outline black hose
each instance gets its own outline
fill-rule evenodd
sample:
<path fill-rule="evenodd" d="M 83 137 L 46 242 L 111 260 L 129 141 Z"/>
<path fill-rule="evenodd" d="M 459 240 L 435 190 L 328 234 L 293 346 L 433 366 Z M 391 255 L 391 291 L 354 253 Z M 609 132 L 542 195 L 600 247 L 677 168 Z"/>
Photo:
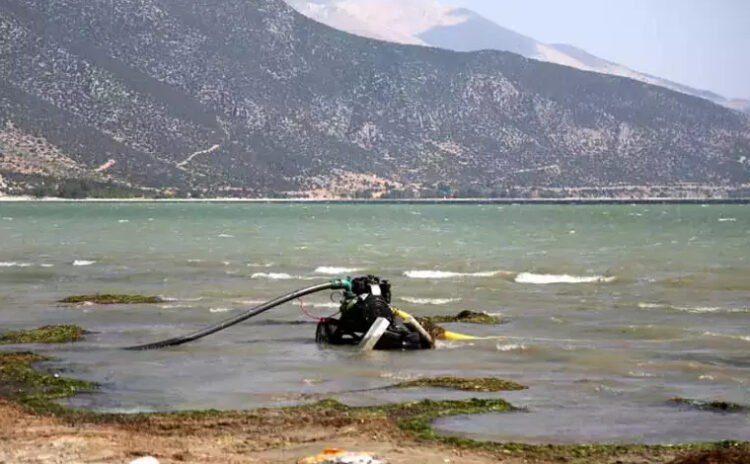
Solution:
<path fill-rule="evenodd" d="M 336 286 L 336 282 L 326 282 L 326 283 L 313 286 L 296 291 L 267 302 L 248 311 L 198 331 L 182 336 L 144 345 L 125 348 L 125 350 L 150 350 L 185 344 L 226 329 L 283 304 L 310 294 L 335 288 L 340 288 Z"/>

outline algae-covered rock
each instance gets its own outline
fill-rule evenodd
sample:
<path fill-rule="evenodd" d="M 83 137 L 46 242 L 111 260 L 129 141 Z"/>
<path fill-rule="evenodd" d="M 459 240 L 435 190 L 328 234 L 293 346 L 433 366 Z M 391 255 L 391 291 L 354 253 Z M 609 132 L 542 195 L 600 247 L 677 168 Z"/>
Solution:
<path fill-rule="evenodd" d="M 459 323 L 488 324 L 492 325 L 505 323 L 501 318 L 489 314 L 470 311 L 463 311 L 454 316 L 438 316 L 418 317 L 417 320 L 430 335 L 435 340 L 441 340 L 445 339 L 445 335 L 446 329 L 437 324 L 442 323 Z"/>
<path fill-rule="evenodd" d="M 501 379 L 493 378 L 465 378 L 446 376 L 447 377 L 427 378 L 418 379 L 400 383 L 394 386 L 398 388 L 425 387 L 446 388 L 466 391 L 485 392 L 492 392 L 522 390 L 528 388 L 518 383 Z"/>
<path fill-rule="evenodd" d="M 0 345 L 17 344 L 42 343 L 48 344 L 55 343 L 65 343 L 79 341 L 87 331 L 78 326 L 72 325 L 49 325 L 44 327 L 28 330 L 20 330 L 4 332 L 0 334 Z"/>
<path fill-rule="evenodd" d="M 461 312 L 454 316 L 447 315 L 443 316 L 432 316 L 421 318 L 432 323 L 462 323 L 485 324 L 489 324 L 491 325 L 503 323 L 503 320 L 499 317 L 483 312 L 478 312 L 466 310 Z"/>
<path fill-rule="evenodd" d="M 40 413 L 60 412 L 64 409 L 53 400 L 65 398 L 81 391 L 94 389 L 95 385 L 91 383 L 62 377 L 33 369 L 30 364 L 47 360 L 44 356 L 28 352 L 18 352 L 14 353 L 0 353 L 0 398 L 8 400 L 29 408 Z"/>
<path fill-rule="evenodd" d="M 721 413 L 733 413 L 750 412 L 750 407 L 730 402 L 722 401 L 705 401 L 681 398 L 670 398 L 669 403 L 674 405 L 685 406 L 695 409 Z"/>
<path fill-rule="evenodd" d="M 68 297 L 59 301 L 59 303 L 68 304 L 76 304 L 91 303 L 105 305 L 116 305 L 145 304 L 156 304 L 166 302 L 163 298 L 156 296 L 135 295 L 117 294 L 92 294 L 90 295 L 76 295 Z"/>

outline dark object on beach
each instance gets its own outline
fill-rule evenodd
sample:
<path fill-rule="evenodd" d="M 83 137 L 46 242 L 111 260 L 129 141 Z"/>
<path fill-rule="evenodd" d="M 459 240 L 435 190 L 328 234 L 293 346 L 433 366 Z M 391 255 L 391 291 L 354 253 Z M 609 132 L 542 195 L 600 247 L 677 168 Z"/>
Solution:
<path fill-rule="evenodd" d="M 68 304 L 78 304 L 91 303 L 103 305 L 115 305 L 144 304 L 156 304 L 166 302 L 163 298 L 156 296 L 133 295 L 117 294 L 92 294 L 90 295 L 77 295 L 71 296 L 59 301 L 59 303 Z"/>

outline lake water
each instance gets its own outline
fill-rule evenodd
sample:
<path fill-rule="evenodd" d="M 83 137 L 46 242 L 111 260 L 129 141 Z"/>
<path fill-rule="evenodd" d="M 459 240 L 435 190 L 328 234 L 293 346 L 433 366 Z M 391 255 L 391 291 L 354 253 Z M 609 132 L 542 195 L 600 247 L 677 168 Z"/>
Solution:
<path fill-rule="evenodd" d="M 7 329 L 58 323 L 77 323 L 92 332 L 82 344 L 36 347 L 58 359 L 47 365 L 69 375 L 101 383 L 101 391 L 71 399 L 74 406 L 111 411 L 141 411 L 216 408 L 232 409 L 291 404 L 322 397 L 334 397 L 353 405 L 428 398 L 463 398 L 477 395 L 433 389 L 389 390 L 349 393 L 422 376 L 452 375 L 501 377 L 529 385 L 528 391 L 497 394 L 525 411 L 515 413 L 446 418 L 435 424 L 441 432 L 484 439 L 538 442 L 679 442 L 750 438 L 750 417 L 747 413 L 723 414 L 670 405 L 672 397 L 750 403 L 750 208 L 742 205 L 513 206 L 481 205 L 117 204 L 0 203 L 0 328 Z M 293 303 L 196 343 L 157 352 L 127 352 L 116 348 L 181 335 L 288 291 L 343 275 L 373 273 L 392 281 L 395 303 L 415 315 L 453 314 L 468 309 L 503 315 L 506 325 L 449 325 L 454 331 L 502 338 L 487 341 L 442 343 L 435 351 L 362 354 L 352 350 L 321 347 L 314 343 L 315 324 Z M 169 301 L 160 305 L 64 307 L 54 302 L 68 295 L 99 292 L 164 295 Z M 337 312 L 328 293 L 304 299 L 310 313 L 328 315 Z"/>

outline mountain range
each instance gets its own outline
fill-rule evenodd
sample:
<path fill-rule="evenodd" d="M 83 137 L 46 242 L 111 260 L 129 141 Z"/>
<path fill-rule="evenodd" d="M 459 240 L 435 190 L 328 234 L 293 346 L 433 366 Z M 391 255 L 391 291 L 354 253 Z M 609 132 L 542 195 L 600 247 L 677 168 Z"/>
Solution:
<path fill-rule="evenodd" d="M 340 32 L 303 16 L 280 0 L 0 0 L 0 189 L 7 194 L 79 196 L 108 195 L 287 197 L 329 198 L 334 197 L 483 196 L 507 197 L 538 196 L 672 196 L 680 194 L 719 196 L 746 194 L 750 183 L 750 118 L 709 101 L 632 79 L 583 71 L 499 51 L 464 53 L 421 46 L 388 43 Z"/>
<path fill-rule="evenodd" d="M 362 36 L 398 43 L 438 47 L 458 51 L 476 51 L 488 49 L 512 52 L 530 58 L 585 70 L 631 78 L 709 100 L 729 108 L 750 112 L 750 100 L 730 99 L 709 91 L 696 89 L 665 79 L 635 71 L 627 67 L 595 56 L 579 48 L 564 44 L 546 44 L 506 28 L 468 9 L 455 8 L 434 0 L 410 0 L 406 2 L 399 0 L 287 0 L 289 4 L 307 16 L 332 27 Z"/>

